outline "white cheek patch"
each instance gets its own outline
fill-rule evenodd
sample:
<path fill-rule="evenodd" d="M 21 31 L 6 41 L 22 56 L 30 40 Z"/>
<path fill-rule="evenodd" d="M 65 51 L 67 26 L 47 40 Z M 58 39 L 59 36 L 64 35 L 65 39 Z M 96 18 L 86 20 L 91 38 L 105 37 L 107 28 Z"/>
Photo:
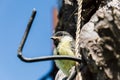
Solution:
<path fill-rule="evenodd" d="M 68 36 L 65 36 L 60 40 L 64 42 L 65 41 L 72 41 L 73 40 L 72 37 Z"/>

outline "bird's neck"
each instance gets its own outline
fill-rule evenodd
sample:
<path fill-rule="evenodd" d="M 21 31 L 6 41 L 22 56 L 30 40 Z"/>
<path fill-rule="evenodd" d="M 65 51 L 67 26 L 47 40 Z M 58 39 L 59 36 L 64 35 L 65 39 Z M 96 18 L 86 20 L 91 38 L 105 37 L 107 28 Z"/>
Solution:
<path fill-rule="evenodd" d="M 70 46 L 70 42 L 66 41 L 59 43 L 58 47 L 59 45 L 59 49 L 60 47 L 65 48 L 71 47 Z"/>

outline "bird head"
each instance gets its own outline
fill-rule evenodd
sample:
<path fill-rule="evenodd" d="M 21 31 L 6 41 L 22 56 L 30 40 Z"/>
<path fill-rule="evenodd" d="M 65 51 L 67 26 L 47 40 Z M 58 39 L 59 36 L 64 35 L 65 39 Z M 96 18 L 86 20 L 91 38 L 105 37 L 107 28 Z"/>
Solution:
<path fill-rule="evenodd" d="M 68 42 L 73 40 L 73 38 L 68 32 L 64 31 L 59 31 L 54 34 L 53 35 L 51 38 L 53 41 L 56 47 L 60 42 Z"/>

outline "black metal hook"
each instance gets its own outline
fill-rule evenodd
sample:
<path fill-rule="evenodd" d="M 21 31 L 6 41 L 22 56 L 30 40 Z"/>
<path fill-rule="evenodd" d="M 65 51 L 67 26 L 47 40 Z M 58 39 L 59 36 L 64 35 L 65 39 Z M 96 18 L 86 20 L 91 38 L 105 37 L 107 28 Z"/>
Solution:
<path fill-rule="evenodd" d="M 81 61 L 81 59 L 76 57 L 66 56 L 55 55 L 53 56 L 45 56 L 41 57 L 29 58 L 25 57 L 22 55 L 22 51 L 24 47 L 26 41 L 30 30 L 33 22 L 36 15 L 36 12 L 38 12 L 34 9 L 33 8 L 32 14 L 29 21 L 26 29 L 22 39 L 20 45 L 18 49 L 18 56 L 22 61 L 27 62 L 35 62 L 49 60 L 56 60 L 60 59 L 58 60 L 63 59 L 72 60 L 76 61 L 80 63 Z"/>

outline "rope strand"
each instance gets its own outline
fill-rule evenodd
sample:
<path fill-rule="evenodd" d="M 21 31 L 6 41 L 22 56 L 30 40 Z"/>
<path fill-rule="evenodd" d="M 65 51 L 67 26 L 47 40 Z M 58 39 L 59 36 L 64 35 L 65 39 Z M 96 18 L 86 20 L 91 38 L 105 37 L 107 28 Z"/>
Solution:
<path fill-rule="evenodd" d="M 80 57 L 80 43 L 79 45 L 80 39 L 80 33 L 81 21 L 81 16 L 82 8 L 82 4 L 83 0 L 77 0 L 78 2 L 78 14 L 77 25 L 76 34 L 76 38 L 75 49 L 76 57 Z"/>
<path fill-rule="evenodd" d="M 82 8 L 82 4 L 83 0 L 77 0 L 78 2 L 78 14 L 77 23 L 76 34 L 76 38 L 75 49 L 75 53 L 76 57 L 77 57 L 81 58 L 80 51 L 80 43 L 79 45 L 80 39 L 80 34 L 81 20 L 81 16 Z M 79 64 L 80 63 L 76 62 L 76 66 L 77 76 L 78 79 L 76 80 L 80 79 L 78 80 L 82 80 L 81 72 L 79 72 Z"/>

